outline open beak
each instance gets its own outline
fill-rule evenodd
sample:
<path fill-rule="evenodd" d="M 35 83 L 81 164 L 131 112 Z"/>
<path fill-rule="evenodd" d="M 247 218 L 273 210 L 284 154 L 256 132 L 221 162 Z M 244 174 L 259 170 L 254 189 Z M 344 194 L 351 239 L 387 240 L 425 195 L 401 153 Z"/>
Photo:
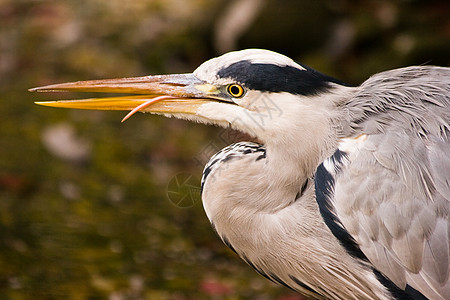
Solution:
<path fill-rule="evenodd" d="M 198 79 L 194 74 L 175 74 L 171 75 L 162 75 L 126 78 L 84 81 L 57 84 L 34 88 L 29 91 L 36 92 L 68 91 L 79 92 L 96 92 L 130 94 L 132 95 L 123 96 L 74 100 L 67 100 L 36 102 L 36 104 L 54 107 L 82 109 L 105 110 L 128 110 L 131 112 L 121 121 L 125 120 L 138 111 L 165 114 L 196 114 L 198 107 L 206 103 L 213 101 L 217 101 L 219 92 L 216 87 Z"/>

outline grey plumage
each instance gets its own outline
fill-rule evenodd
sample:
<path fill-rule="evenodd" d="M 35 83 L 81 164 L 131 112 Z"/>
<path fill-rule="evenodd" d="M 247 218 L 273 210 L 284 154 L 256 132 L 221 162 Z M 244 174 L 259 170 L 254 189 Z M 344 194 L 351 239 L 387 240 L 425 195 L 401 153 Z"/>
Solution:
<path fill-rule="evenodd" d="M 255 158 L 242 157 L 241 161 L 233 163 L 213 160 L 219 173 L 213 184 L 206 183 L 205 187 L 208 192 L 203 195 L 205 206 L 208 212 L 209 201 L 220 201 L 220 213 L 210 213 L 210 218 L 219 234 L 226 237 L 227 243 L 259 272 L 275 282 L 280 282 L 313 297 L 344 299 L 355 298 L 389 299 L 395 296 L 374 283 L 373 269 L 379 271 L 401 290 L 414 288 L 430 299 L 450 299 L 449 263 L 450 167 L 450 68 L 423 66 L 398 69 L 374 75 L 359 87 L 346 89 L 345 97 L 336 96 L 333 100 L 339 113 L 331 119 L 338 143 L 329 150 L 340 148 L 346 155 L 338 169 L 327 159 L 328 169 L 334 180 L 333 190 L 328 200 L 337 219 L 345 231 L 349 233 L 368 260 L 353 259 L 348 268 L 359 269 L 358 273 L 365 279 L 339 269 L 337 262 L 325 262 L 323 257 L 309 261 L 303 247 L 309 247 L 324 250 L 324 243 L 312 244 L 305 242 L 309 234 L 320 235 L 320 227 L 297 211 L 301 226 L 315 233 L 298 232 L 299 228 L 289 228 L 293 232 L 283 234 L 296 236 L 295 241 L 281 237 L 270 246 L 280 251 L 278 259 L 272 258 L 270 253 L 264 258 L 248 254 L 249 248 L 257 246 L 247 242 L 247 232 L 259 231 L 247 218 L 256 218 L 256 211 L 240 216 L 246 220 L 241 224 L 236 213 L 241 204 L 233 203 L 228 211 L 224 202 L 264 201 L 264 191 L 277 189 L 265 177 L 263 164 L 257 165 Z M 311 266 L 317 263 L 338 279 L 334 284 L 318 279 L 311 281 L 311 277 L 327 278 L 322 273 L 312 269 L 300 271 L 281 265 L 283 259 L 288 265 L 295 264 Z M 303 201 L 302 212 L 316 193 L 310 185 L 307 195 L 284 204 L 283 211 Z M 321 218 L 313 213 L 313 207 L 308 217 Z M 250 252 L 261 253 L 262 249 L 258 248 Z M 270 148 L 266 159 L 271 160 Z M 343 286 L 349 287 L 349 291 L 344 291 Z M 300 139 L 297 147 L 303 147 Z M 226 187 L 220 185 L 217 181 L 222 181 Z M 257 191 L 261 184 L 258 194 L 247 190 Z M 233 225 L 231 237 L 228 232 Z M 244 182 L 253 182 L 248 187 Z M 303 254 L 297 256 L 292 251 Z M 410 296 L 403 294 L 398 298 Z M 281 165 L 279 172 L 284 172 Z M 303 282 L 303 287 L 296 282 Z"/>
<path fill-rule="evenodd" d="M 449 262 L 450 170 L 450 72 L 449 68 L 429 67 L 410 67 L 377 74 L 361 85 L 355 95 L 344 107 L 348 110 L 351 117 L 350 130 L 352 134 L 368 134 L 367 139 L 350 155 L 344 169 L 337 177 L 334 196 L 336 212 L 346 228 L 356 239 L 362 250 L 374 265 L 379 270 L 402 289 L 408 284 L 421 291 L 431 298 L 441 295 L 442 299 L 450 299 Z"/>

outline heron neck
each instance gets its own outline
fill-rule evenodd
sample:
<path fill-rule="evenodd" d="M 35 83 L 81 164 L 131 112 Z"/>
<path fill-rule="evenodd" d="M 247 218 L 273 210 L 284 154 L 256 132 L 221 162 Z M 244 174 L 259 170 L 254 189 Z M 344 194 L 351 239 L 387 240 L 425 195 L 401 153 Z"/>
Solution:
<path fill-rule="evenodd" d="M 336 86 L 335 90 L 325 95 L 319 95 L 313 98 L 306 99 L 294 109 L 284 112 L 283 119 L 279 124 L 278 130 L 279 134 L 268 136 L 265 140 L 267 163 L 266 175 L 282 189 L 291 186 L 293 190 L 298 190 L 306 181 L 314 176 L 317 168 L 324 160 L 332 155 L 337 148 L 340 136 L 341 129 L 344 125 L 346 121 L 345 116 L 339 108 L 354 90 L 352 88 L 340 86 Z M 281 123 L 286 119 L 286 123 Z"/>
<path fill-rule="evenodd" d="M 312 178 L 318 166 L 328 157 L 332 155 L 336 148 L 338 143 L 337 131 L 332 120 L 323 114 L 314 121 L 310 122 L 309 121 L 303 122 L 299 118 L 295 129 L 291 130 L 291 135 L 285 135 L 280 138 L 272 139 L 265 144 L 267 151 L 267 170 L 269 178 L 276 178 L 280 185 L 301 184 L 309 178 Z"/>

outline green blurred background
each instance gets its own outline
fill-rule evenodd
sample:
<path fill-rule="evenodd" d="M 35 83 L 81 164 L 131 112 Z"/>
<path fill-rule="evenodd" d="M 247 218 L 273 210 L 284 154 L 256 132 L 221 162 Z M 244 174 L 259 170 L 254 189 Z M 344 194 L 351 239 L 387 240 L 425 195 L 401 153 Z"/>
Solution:
<path fill-rule="evenodd" d="M 0 299 L 301 299 L 298 295 L 261 277 L 226 248 L 214 234 L 204 214 L 198 194 L 202 168 L 212 153 L 239 137 L 232 132 L 162 117 L 138 114 L 121 125 L 125 112 L 104 112 L 55 109 L 36 106 L 33 101 L 81 96 L 66 94 L 34 94 L 27 92 L 28 88 L 57 82 L 166 73 L 190 72 L 205 60 L 231 50 L 255 47 L 275 50 L 351 84 L 359 84 L 373 73 L 402 66 L 420 64 L 450 65 L 450 1 L 441 1 L 259 0 L 138 0 L 130 1 L 108 0 L 0 0 Z"/>

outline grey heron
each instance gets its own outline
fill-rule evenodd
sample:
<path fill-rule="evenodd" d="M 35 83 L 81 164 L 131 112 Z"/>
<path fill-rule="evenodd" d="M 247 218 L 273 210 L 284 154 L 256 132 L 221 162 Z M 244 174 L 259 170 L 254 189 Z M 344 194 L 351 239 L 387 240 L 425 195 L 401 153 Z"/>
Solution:
<path fill-rule="evenodd" d="M 449 261 L 450 213 L 450 68 L 430 66 L 405 67 L 376 74 L 357 87 L 349 86 L 280 54 L 267 50 L 249 49 L 228 53 L 207 61 L 190 74 L 162 75 L 65 83 L 36 88 L 31 91 L 81 91 L 127 93 L 132 95 L 103 98 L 38 103 L 47 106 L 85 109 L 126 110 L 147 112 L 236 129 L 257 138 L 261 143 L 243 142 L 231 145 L 214 155 L 204 169 L 202 181 L 202 199 L 205 211 L 214 229 L 225 244 L 259 273 L 267 278 L 308 296 L 321 299 L 450 299 Z"/>

